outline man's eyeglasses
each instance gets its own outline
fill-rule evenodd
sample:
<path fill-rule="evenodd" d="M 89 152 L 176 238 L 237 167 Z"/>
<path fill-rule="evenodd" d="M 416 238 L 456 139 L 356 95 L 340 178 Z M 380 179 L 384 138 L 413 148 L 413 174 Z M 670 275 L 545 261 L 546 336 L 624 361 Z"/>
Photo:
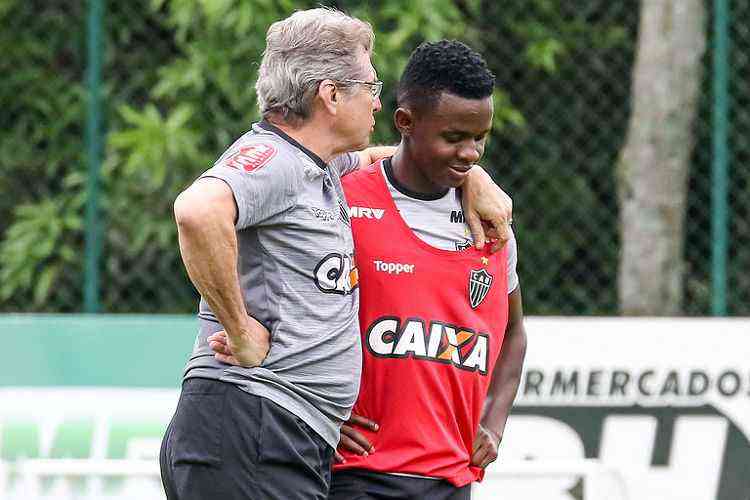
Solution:
<path fill-rule="evenodd" d="M 383 81 L 368 81 L 352 79 L 345 79 L 340 81 L 340 83 L 349 84 L 359 84 L 368 86 L 373 100 L 377 99 L 380 95 L 383 87 Z"/>

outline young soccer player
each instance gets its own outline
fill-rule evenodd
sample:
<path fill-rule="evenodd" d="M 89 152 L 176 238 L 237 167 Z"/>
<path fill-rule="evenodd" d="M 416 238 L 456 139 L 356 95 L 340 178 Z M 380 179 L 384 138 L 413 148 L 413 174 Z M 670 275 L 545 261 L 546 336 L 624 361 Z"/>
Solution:
<path fill-rule="evenodd" d="M 516 271 L 516 244 L 513 238 L 499 254 L 473 249 L 462 217 L 459 190 L 472 166 L 481 158 L 492 125 L 494 77 L 478 54 L 456 40 L 422 44 L 411 56 L 398 87 L 398 107 L 393 119 L 403 138 L 394 156 L 345 177 L 343 184 L 352 215 L 352 226 L 360 283 L 360 326 L 363 349 L 362 382 L 351 420 L 344 426 L 329 499 L 350 500 L 377 498 L 439 499 L 468 499 L 471 482 L 482 479 L 484 468 L 497 457 L 498 448 L 519 381 L 526 345 L 520 288 Z"/>

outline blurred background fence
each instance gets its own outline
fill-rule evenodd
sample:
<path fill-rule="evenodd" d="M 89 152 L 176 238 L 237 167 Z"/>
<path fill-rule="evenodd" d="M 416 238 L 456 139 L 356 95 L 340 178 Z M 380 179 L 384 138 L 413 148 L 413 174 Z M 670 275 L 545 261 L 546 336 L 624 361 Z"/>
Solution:
<path fill-rule="evenodd" d="M 268 24 L 294 11 L 320 2 L 274 0 L 135 0 L 127 2 L 64 0 L 0 0 L 0 312 L 58 312 L 173 313 L 194 311 L 196 296 L 181 266 L 171 208 L 175 195 L 201 173 L 258 115 L 253 86 Z M 620 242 L 617 162 L 625 143 L 632 102 L 631 89 L 639 31 L 640 1 L 478 0 L 324 2 L 370 21 L 377 30 L 374 63 L 385 86 L 374 142 L 396 142 L 391 121 L 395 83 L 409 53 L 420 41 L 459 37 L 484 54 L 497 77 L 495 128 L 483 162 L 513 198 L 526 313 L 617 315 Z M 750 85 L 750 4 L 743 0 L 706 0 L 706 39 L 688 175 L 681 313 L 691 315 L 750 315 Z M 728 157 L 717 157 L 722 130 L 727 132 Z M 727 192 L 722 193 L 721 166 L 730 165 Z M 723 103 L 715 89 L 727 88 L 729 100 Z M 727 53 L 721 52 L 723 36 L 729 41 Z M 720 236 L 725 219 L 728 239 Z"/>

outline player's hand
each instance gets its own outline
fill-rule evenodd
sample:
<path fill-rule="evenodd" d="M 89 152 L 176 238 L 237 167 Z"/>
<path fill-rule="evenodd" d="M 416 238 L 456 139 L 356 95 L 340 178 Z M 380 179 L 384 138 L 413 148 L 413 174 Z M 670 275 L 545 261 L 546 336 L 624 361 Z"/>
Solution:
<path fill-rule="evenodd" d="M 462 202 L 465 219 L 471 231 L 476 249 L 482 249 L 488 239 L 492 244 L 491 253 L 498 252 L 510 238 L 511 232 L 510 226 L 512 222 L 512 199 L 501 189 L 494 182 L 481 166 L 476 165 L 470 170 L 467 178 L 462 187 Z"/>
<path fill-rule="evenodd" d="M 362 416 L 352 413 L 348 421 L 343 424 L 341 430 L 341 435 L 338 447 L 340 449 L 345 449 L 356 454 L 366 456 L 375 451 L 374 446 L 357 429 L 357 427 L 368 429 L 375 432 L 379 429 L 379 425 L 375 422 Z M 343 457 L 337 450 L 334 456 L 334 460 L 338 463 L 342 463 L 345 461 Z"/>
<path fill-rule="evenodd" d="M 471 460 L 471 464 L 478 467 L 485 468 L 497 459 L 499 446 L 502 439 L 502 436 L 484 427 L 480 424 L 473 444 L 473 448 Z"/>
<path fill-rule="evenodd" d="M 248 322 L 235 334 L 230 336 L 223 330 L 213 334 L 207 339 L 216 359 L 225 363 L 248 368 L 259 366 L 266 357 L 270 348 L 270 333 L 263 325 L 248 315 Z"/>

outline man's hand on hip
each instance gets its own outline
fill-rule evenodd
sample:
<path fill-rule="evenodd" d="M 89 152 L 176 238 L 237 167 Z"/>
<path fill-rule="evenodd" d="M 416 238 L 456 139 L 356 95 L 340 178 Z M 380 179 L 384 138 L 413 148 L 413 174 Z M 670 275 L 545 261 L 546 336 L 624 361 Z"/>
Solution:
<path fill-rule="evenodd" d="M 270 348 L 270 333 L 263 325 L 249 315 L 245 326 L 231 336 L 225 331 L 220 331 L 213 334 L 207 339 L 216 359 L 225 363 L 248 368 L 259 366 L 266 357 Z"/>

